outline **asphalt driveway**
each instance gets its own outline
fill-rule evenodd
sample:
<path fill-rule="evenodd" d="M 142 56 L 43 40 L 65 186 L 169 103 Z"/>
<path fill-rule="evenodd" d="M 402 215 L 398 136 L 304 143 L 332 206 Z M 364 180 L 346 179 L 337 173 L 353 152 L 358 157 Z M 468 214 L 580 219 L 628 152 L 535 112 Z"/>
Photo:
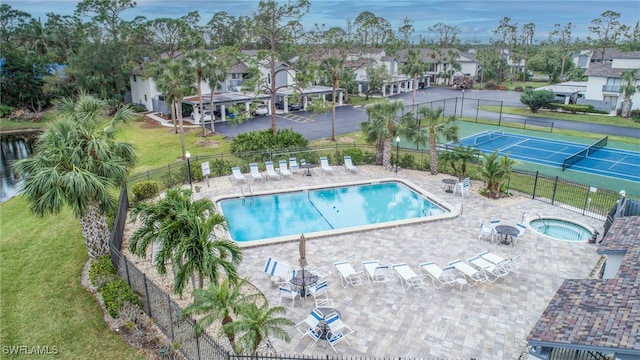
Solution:
<path fill-rule="evenodd" d="M 475 117 L 487 119 L 499 119 L 503 122 L 521 123 L 525 120 L 532 121 L 548 120 L 553 122 L 553 127 L 557 129 L 569 129 L 584 132 L 640 138 L 640 129 L 599 124 L 533 117 L 500 114 L 493 112 L 478 110 L 477 105 L 492 104 L 513 107 L 525 107 L 520 101 L 520 93 L 512 91 L 482 90 L 466 90 L 463 99 L 461 91 L 440 87 L 433 87 L 419 90 L 416 95 L 416 104 L 428 104 L 434 107 L 445 107 L 445 115 L 461 114 L 465 117 Z M 331 137 L 331 112 L 324 114 L 315 114 L 310 111 L 298 111 L 285 114 L 277 114 L 277 128 L 288 128 L 300 133 L 310 140 L 327 139 Z M 347 105 L 336 108 L 335 135 L 339 135 L 359 131 L 361 123 L 367 121 L 366 108 Z M 245 132 L 271 128 L 271 116 L 257 116 L 240 124 L 220 123 L 216 124 L 216 131 L 231 138 Z M 407 111 L 411 111 L 412 99 L 412 93 L 409 92 L 392 96 L 392 100 L 404 100 Z"/>

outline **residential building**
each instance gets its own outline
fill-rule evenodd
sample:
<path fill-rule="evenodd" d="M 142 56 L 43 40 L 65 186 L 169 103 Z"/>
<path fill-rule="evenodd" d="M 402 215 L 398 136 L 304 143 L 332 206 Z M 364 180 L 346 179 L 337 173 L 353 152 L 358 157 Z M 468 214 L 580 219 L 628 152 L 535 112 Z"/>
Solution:
<path fill-rule="evenodd" d="M 600 54 L 600 50 L 595 50 L 591 55 L 589 65 L 585 73 L 588 78 L 584 101 L 577 103 L 587 103 L 604 110 L 615 111 L 620 109 L 624 100 L 624 95 L 621 89 L 625 84 L 622 79 L 622 73 L 626 70 L 632 69 L 637 70 L 634 85 L 640 85 L 640 51 L 626 52 L 622 52 L 616 49 L 606 49 L 604 59 Z M 631 98 L 632 104 L 632 109 L 640 109 L 640 91 L 637 91 Z"/>

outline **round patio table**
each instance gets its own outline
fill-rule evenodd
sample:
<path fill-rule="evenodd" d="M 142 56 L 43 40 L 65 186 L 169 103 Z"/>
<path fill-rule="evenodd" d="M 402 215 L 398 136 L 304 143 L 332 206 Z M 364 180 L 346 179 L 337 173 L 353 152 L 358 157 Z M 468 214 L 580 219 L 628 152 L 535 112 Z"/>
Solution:
<path fill-rule="evenodd" d="M 499 225 L 495 227 L 495 229 L 496 233 L 500 236 L 501 240 L 500 243 L 503 244 L 508 245 L 513 243 L 513 236 L 519 235 L 519 231 L 516 227 L 507 225 Z"/>
<path fill-rule="evenodd" d="M 303 296 L 307 296 L 308 294 L 306 290 L 309 286 L 314 286 L 318 281 L 319 277 L 307 270 L 297 270 L 295 276 L 288 281 L 295 286 L 301 288 L 300 295 Z"/>
<path fill-rule="evenodd" d="M 443 179 L 442 181 L 445 185 L 445 192 L 449 193 L 453 193 L 453 189 L 454 185 L 459 181 L 456 179 Z"/>
<path fill-rule="evenodd" d="M 306 163 L 305 165 L 301 165 L 300 168 L 307 169 L 307 173 L 304 175 L 308 176 L 311 176 L 311 169 L 317 167 L 315 166 L 317 165 L 313 164 Z"/>
<path fill-rule="evenodd" d="M 335 309 L 336 308 L 326 307 L 320 307 L 316 309 L 318 310 L 323 314 L 323 318 L 318 324 L 318 326 L 322 332 L 320 338 L 324 340 L 328 340 L 329 336 L 330 329 L 326 321 L 328 318 L 328 316 L 334 313 L 338 315 L 338 317 L 342 318 L 341 312 Z"/>

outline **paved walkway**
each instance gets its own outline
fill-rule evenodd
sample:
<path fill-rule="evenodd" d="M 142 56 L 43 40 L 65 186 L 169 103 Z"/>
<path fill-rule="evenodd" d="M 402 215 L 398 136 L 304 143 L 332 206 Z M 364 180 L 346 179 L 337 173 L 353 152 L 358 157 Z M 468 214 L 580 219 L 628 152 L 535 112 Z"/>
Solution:
<path fill-rule="evenodd" d="M 339 356 L 373 357 L 515 359 L 526 346 L 526 336 L 565 278 L 586 278 L 598 259 L 594 244 L 565 242 L 547 238 L 528 229 L 524 239 L 515 246 L 496 245 L 484 240 L 478 240 L 479 220 L 497 217 L 505 224 L 514 225 L 522 220 L 524 214 L 565 217 L 599 229 L 603 222 L 522 196 L 494 201 L 488 200 L 478 194 L 481 183 L 473 182 L 469 198 L 462 198 L 443 191 L 442 175 L 432 176 L 427 173 L 402 169 L 397 176 L 409 180 L 453 205 L 462 203 L 464 214 L 454 219 L 307 240 L 307 257 L 310 268 L 323 267 L 331 271 L 333 262 L 346 260 L 359 269 L 362 261 L 375 259 L 384 264 L 407 262 L 416 272 L 420 262 L 435 261 L 440 267 L 455 259 L 466 259 L 486 249 L 506 257 L 519 255 L 520 270 L 497 282 L 460 290 L 447 287 L 437 290 L 426 280 L 424 289 L 403 290 L 398 280 L 392 281 L 389 286 L 379 285 L 372 287 L 365 283 L 357 288 L 343 288 L 335 275 L 328 276 L 330 297 L 343 316 L 343 321 L 355 330 L 350 342 L 337 345 Z M 298 253 L 297 241 L 279 244 L 245 249 L 239 272 L 242 277 L 248 277 L 268 298 L 272 305 L 279 303 L 279 291 L 261 270 L 268 256 L 297 265 Z M 317 170 L 312 177 L 295 176 L 294 180 L 288 179 L 253 184 L 254 191 L 272 190 L 396 176 L 377 166 L 362 166 L 360 174 L 349 174 L 338 168 L 333 175 L 322 175 Z M 297 331 L 292 328 L 288 330 L 293 341 L 289 343 L 273 339 L 274 347 L 282 354 L 335 355 L 330 346 L 322 340 L 312 349 L 310 338 L 301 339 Z M 201 183 L 203 191 L 195 194 L 195 198 L 241 192 L 226 178 L 210 179 L 211 188 Z M 311 298 L 305 301 L 297 301 L 294 309 L 285 313 L 295 324 L 305 318 L 314 305 Z"/>

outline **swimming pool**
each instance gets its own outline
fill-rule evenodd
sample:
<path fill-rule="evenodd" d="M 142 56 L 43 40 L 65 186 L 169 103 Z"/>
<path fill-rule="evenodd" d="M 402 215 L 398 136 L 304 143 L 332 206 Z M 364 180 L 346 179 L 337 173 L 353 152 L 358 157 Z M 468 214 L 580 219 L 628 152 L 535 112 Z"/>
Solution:
<path fill-rule="evenodd" d="M 429 221 L 456 216 L 456 212 L 448 205 L 414 185 L 404 181 L 386 180 L 373 183 L 354 183 L 325 187 L 294 189 L 285 192 L 258 194 L 254 196 L 216 199 L 216 203 L 221 213 L 227 218 L 229 227 L 229 237 L 242 245 L 256 245 L 266 243 L 298 239 L 303 232 L 307 238 L 419 222 Z"/>

